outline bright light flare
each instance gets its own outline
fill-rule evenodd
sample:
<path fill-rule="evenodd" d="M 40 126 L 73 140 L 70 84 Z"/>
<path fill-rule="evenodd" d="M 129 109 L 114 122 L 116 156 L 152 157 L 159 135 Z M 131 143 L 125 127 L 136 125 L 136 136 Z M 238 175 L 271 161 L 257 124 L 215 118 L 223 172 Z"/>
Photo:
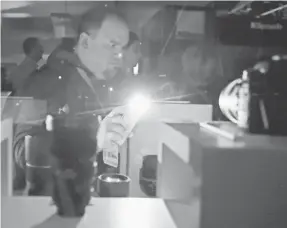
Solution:
<path fill-rule="evenodd" d="M 130 111 L 135 115 L 139 115 L 140 116 L 147 112 L 150 108 L 152 103 L 150 98 L 149 97 L 142 94 L 135 94 L 130 98 L 128 102 L 128 106 L 130 107 Z"/>
<path fill-rule="evenodd" d="M 46 130 L 50 132 L 53 131 L 53 120 L 54 120 L 53 116 L 49 115 L 47 115 L 46 118 L 45 122 L 46 126 Z"/>
<path fill-rule="evenodd" d="M 104 180 L 107 182 L 118 182 L 116 183 L 120 182 L 120 179 L 111 177 L 108 177 Z"/>

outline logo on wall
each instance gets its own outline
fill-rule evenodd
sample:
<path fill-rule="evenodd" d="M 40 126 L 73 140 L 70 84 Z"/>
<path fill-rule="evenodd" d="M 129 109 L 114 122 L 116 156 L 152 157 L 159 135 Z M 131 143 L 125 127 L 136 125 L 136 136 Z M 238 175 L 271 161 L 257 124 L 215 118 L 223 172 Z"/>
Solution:
<path fill-rule="evenodd" d="M 260 22 L 251 22 L 250 27 L 252 29 L 268 30 L 282 30 L 283 28 L 283 26 L 282 25 L 278 23 L 274 24 L 264 24 Z"/>

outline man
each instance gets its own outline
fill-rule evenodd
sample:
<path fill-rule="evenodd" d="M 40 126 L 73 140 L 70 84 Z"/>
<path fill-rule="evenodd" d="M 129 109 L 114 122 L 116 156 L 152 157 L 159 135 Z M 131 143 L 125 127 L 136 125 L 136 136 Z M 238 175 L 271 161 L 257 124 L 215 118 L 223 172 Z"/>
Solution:
<path fill-rule="evenodd" d="M 34 77 L 30 77 L 22 94 L 25 96 L 32 96 L 36 99 L 42 99 L 48 101 L 48 113 L 60 115 L 65 114 L 71 116 L 76 116 L 81 113 L 103 108 L 104 99 L 109 89 L 103 87 L 104 82 L 114 76 L 110 72 L 121 65 L 123 48 L 127 45 L 129 38 L 129 31 L 126 23 L 123 18 L 115 9 L 106 7 L 93 9 L 84 14 L 81 21 L 78 32 L 77 42 L 74 49 L 74 57 L 72 61 L 61 60 L 62 68 L 53 69 L 53 67 L 47 67 Z M 102 150 L 118 144 L 122 139 L 125 132 L 126 126 L 121 115 L 111 114 L 98 124 L 98 116 L 89 115 L 83 122 L 86 122 L 80 127 L 92 128 L 96 135 L 90 135 L 97 138 L 97 150 L 100 156 Z M 38 146 L 37 157 L 41 157 L 41 167 L 49 167 L 47 155 L 50 146 L 49 137 L 45 137 L 45 135 L 39 127 L 20 126 L 16 132 L 16 138 L 14 142 L 14 152 L 17 165 L 25 169 L 25 160 L 24 141 L 26 135 L 31 135 Z M 39 176 L 35 182 L 43 182 L 30 188 L 35 189 L 29 192 L 35 195 L 50 194 L 49 186 Z M 38 173 L 44 170 L 33 163 L 33 167 L 38 168 Z"/>
<path fill-rule="evenodd" d="M 219 93 L 221 92 L 223 81 L 223 79 L 219 77 L 217 72 L 216 57 L 216 51 L 212 51 L 212 47 L 206 46 L 202 44 L 192 46 L 188 47 L 183 54 L 181 60 L 183 70 L 182 75 L 183 77 L 181 83 L 187 94 L 192 94 L 187 98 L 191 103 L 200 104 L 213 104 L 213 119 L 217 120 L 221 118 L 221 113 L 219 109 L 218 103 Z"/>
<path fill-rule="evenodd" d="M 35 72 L 37 68 L 38 68 L 44 52 L 43 47 L 40 42 L 38 38 L 32 37 L 26 39 L 23 43 L 23 50 L 25 55 L 25 59 L 12 71 L 8 79 L 12 84 L 13 88 L 16 93 L 16 94 L 21 93 L 21 91 L 25 82 L 33 72 Z"/>

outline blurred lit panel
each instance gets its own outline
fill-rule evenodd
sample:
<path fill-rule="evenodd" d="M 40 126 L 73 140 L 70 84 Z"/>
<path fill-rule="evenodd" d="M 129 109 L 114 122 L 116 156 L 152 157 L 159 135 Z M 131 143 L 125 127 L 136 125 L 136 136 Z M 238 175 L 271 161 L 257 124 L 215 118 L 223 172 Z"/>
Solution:
<path fill-rule="evenodd" d="M 30 17 L 33 15 L 26 13 L 2 13 L 2 17 L 7 18 L 25 18 Z"/>
<path fill-rule="evenodd" d="M 28 1 L 11 1 L 5 0 L 7 1 L 1 1 L 1 11 L 5 10 L 18 8 L 27 6 L 28 5 L 32 3 Z"/>
<path fill-rule="evenodd" d="M 73 19 L 71 15 L 67 13 L 51 13 L 51 19 L 53 26 L 54 30 L 54 34 L 56 38 L 70 37 L 74 37 L 76 36 L 76 32 L 74 28 L 73 27 Z"/>
<path fill-rule="evenodd" d="M 177 38 L 188 38 L 189 35 L 193 35 L 194 34 L 199 35 L 203 35 L 205 31 L 205 13 L 202 11 L 188 11 L 182 10 L 184 11 L 178 11 L 177 18 L 177 26 L 176 30 Z"/>

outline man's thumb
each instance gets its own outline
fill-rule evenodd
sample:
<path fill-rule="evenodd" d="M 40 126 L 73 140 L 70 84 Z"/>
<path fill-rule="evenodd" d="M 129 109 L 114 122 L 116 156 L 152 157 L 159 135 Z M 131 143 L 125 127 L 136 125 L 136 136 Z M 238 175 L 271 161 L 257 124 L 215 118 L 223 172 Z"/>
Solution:
<path fill-rule="evenodd" d="M 97 116 L 98 120 L 98 123 L 101 123 L 102 121 L 102 116 L 100 115 Z"/>

